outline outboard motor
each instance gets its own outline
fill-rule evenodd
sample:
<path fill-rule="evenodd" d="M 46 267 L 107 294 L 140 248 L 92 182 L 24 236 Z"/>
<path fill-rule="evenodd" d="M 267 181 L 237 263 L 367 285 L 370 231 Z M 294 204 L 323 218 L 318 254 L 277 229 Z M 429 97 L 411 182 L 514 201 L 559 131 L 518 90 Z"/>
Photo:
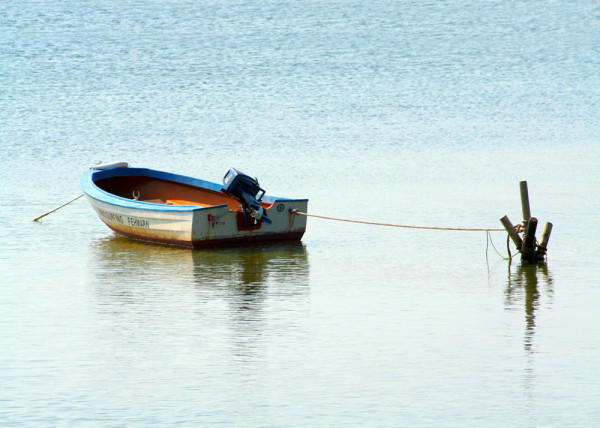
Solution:
<path fill-rule="evenodd" d="M 242 207 L 244 212 L 249 214 L 258 221 L 261 221 L 267 224 L 271 224 L 271 220 L 266 215 L 263 209 L 259 202 L 266 192 L 259 186 L 258 180 L 242 173 L 234 168 L 231 168 L 226 174 L 223 179 L 224 184 L 222 191 L 242 202 Z M 262 192 L 258 198 L 257 199 L 258 192 Z"/>

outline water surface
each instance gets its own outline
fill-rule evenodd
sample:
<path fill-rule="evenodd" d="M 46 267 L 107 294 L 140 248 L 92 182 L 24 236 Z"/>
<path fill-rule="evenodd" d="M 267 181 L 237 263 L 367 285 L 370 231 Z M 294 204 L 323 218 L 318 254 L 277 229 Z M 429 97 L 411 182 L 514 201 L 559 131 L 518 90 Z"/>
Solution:
<path fill-rule="evenodd" d="M 211 1 L 72 2 L 2 2 L 0 46 L 0 272 L 0 423 L 7 426 L 175 426 L 596 426 L 600 420 L 598 240 L 594 239 L 600 190 L 599 11 L 597 2 L 420 2 Z M 497 228 L 503 214 L 520 223 L 519 180 L 528 180 L 532 215 L 554 224 L 546 266 L 529 266 L 507 261 L 505 233 L 449 232 L 375 227 L 310 218 L 303 243 L 195 251 L 143 244 L 113 235 L 82 199 L 35 223 L 30 220 L 78 195 L 79 175 L 96 162 L 119 160 L 218 182 L 231 165 L 257 177 L 269 194 L 310 198 L 309 212 L 347 218 L 416 225 Z"/>

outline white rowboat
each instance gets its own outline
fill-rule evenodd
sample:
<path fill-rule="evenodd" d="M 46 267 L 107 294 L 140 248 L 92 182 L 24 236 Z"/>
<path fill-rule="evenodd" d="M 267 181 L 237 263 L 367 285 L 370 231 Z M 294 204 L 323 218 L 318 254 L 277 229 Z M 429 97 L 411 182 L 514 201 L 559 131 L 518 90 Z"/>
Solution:
<path fill-rule="evenodd" d="M 306 217 L 295 214 L 294 209 L 306 213 L 308 200 L 284 198 L 266 195 L 256 180 L 232 168 L 226 175 L 223 185 L 194 178 L 145 168 L 131 168 L 124 162 L 96 166 L 84 173 L 80 181 L 81 187 L 92 207 L 107 226 L 117 233 L 130 238 L 157 243 L 194 248 L 250 244 L 262 242 L 297 241 L 301 239 L 306 230 Z"/>

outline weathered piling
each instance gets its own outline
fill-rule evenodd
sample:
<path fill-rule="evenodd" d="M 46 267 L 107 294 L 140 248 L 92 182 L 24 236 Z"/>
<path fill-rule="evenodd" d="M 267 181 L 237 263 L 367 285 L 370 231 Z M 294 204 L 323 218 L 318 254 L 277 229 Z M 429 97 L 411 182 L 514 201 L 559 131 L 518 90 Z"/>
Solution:
<path fill-rule="evenodd" d="M 529 199 L 527 181 L 520 181 L 520 192 L 522 209 L 523 219 L 523 224 L 526 228 L 527 223 L 531 217 Z"/>
<path fill-rule="evenodd" d="M 542 235 L 541 241 L 538 245 L 535 235 L 538 222 L 537 218 L 531 216 L 527 182 L 521 180 L 520 187 L 521 206 L 523 217 L 523 223 L 514 227 L 506 215 L 500 219 L 509 236 L 521 254 L 522 261 L 533 263 L 545 260 L 547 247 L 548 242 L 552 228 L 552 223 L 546 223 Z M 523 231 L 523 238 L 518 234 Z"/>
<path fill-rule="evenodd" d="M 522 247 L 521 248 L 521 252 L 522 260 L 530 262 L 537 262 L 535 248 L 536 241 L 535 234 L 537 226 L 538 221 L 536 217 L 531 217 L 528 222 Z"/>
<path fill-rule="evenodd" d="M 553 226 L 551 222 L 546 222 L 542 234 L 540 243 L 539 243 L 536 251 L 536 255 L 539 260 L 543 260 L 545 256 L 548 243 Z"/>
<path fill-rule="evenodd" d="M 509 219 L 507 215 L 506 215 L 500 219 L 509 236 L 519 251 L 521 250 L 522 244 L 522 240 L 515 228 Z"/>

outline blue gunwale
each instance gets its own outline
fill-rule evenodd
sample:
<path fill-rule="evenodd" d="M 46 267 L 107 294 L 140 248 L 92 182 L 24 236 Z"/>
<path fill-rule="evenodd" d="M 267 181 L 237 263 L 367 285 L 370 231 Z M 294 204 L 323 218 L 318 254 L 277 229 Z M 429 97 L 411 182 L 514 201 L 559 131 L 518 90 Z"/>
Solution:
<path fill-rule="evenodd" d="M 94 199 L 105 203 L 127 208 L 150 211 L 188 212 L 204 210 L 228 206 L 225 204 L 208 207 L 154 204 L 149 202 L 137 201 L 112 194 L 101 189 L 95 184 L 95 180 L 99 180 L 112 177 L 143 176 L 166 180 L 220 192 L 222 187 L 220 184 L 192 177 L 145 168 L 122 167 L 105 170 L 96 170 L 90 169 L 83 174 L 80 180 L 80 184 L 81 188 L 85 194 Z M 265 195 L 263 201 L 269 203 L 273 203 L 281 201 L 306 201 L 309 199 L 293 199 L 277 197 Z"/>

